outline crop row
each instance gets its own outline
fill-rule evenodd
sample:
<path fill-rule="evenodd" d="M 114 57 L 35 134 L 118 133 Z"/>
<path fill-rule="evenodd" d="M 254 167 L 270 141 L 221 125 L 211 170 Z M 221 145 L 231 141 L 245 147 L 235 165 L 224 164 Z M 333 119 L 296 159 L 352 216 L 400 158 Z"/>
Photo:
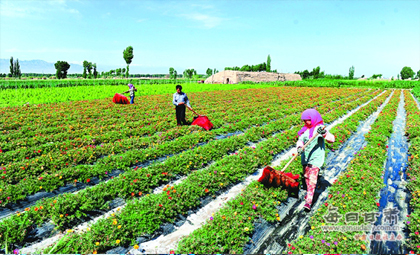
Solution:
<path fill-rule="evenodd" d="M 407 116 L 406 123 L 406 131 L 410 143 L 408 160 L 409 164 L 406 174 L 408 176 L 409 180 L 407 187 L 410 191 L 412 196 L 410 203 L 411 212 L 410 217 L 411 224 L 406 225 L 410 232 L 410 239 L 407 243 L 411 250 L 415 253 L 420 253 L 420 158 L 419 160 L 420 152 L 420 109 L 408 91 L 404 91 L 406 103 L 406 112 Z"/>
<path fill-rule="evenodd" d="M 25 165 L 32 161 L 34 157 L 56 150 L 56 155 L 58 150 L 63 154 L 71 153 L 71 149 L 79 150 L 83 146 L 90 146 L 95 147 L 99 145 L 103 147 L 105 143 L 118 142 L 123 139 L 128 139 L 129 147 L 133 147 L 130 143 L 144 144 L 145 142 L 154 143 L 150 138 L 152 134 L 156 134 L 151 137 L 160 142 L 173 139 L 183 135 L 179 128 L 172 128 L 163 120 L 159 120 L 152 124 L 152 122 L 145 123 L 141 121 L 135 122 L 124 122 L 120 125 L 110 124 L 99 120 L 89 128 L 78 123 L 69 124 L 69 128 L 61 127 L 50 128 L 51 135 L 43 134 L 38 130 L 23 133 L 11 138 L 4 138 L 4 142 L 0 143 L 2 153 L 0 153 L 0 163 L 3 167 L 5 162 L 18 161 L 21 159 L 28 159 L 21 162 Z M 294 111 L 293 108 L 287 108 L 290 102 L 290 97 L 287 99 L 283 96 L 282 104 L 276 104 L 271 109 L 263 107 L 264 103 L 258 104 L 252 108 L 244 108 L 239 105 L 231 106 L 237 109 L 228 111 L 221 116 L 215 115 L 215 122 L 228 121 L 229 124 L 223 126 L 223 129 L 217 130 L 222 124 L 215 125 L 215 132 L 219 134 L 235 131 L 241 128 L 246 128 L 250 123 L 255 124 L 260 124 L 271 119 L 277 119 Z M 86 159 L 80 158 L 76 159 L 74 158 L 66 162 L 72 165 L 79 163 Z M 140 136 L 143 141 L 130 141 L 130 139 L 139 139 Z M 121 147 L 120 144 L 110 145 Z M 119 149 L 129 149 L 126 147 Z M 62 166 L 58 165 L 56 167 L 60 168 Z M 98 150 L 103 148 L 96 147 Z M 50 163 L 52 166 L 57 164 Z M 275 98 L 271 98 L 271 102 Z M 17 168 L 22 167 L 18 165 Z"/>
<path fill-rule="evenodd" d="M 281 221 L 278 212 L 278 205 L 287 200 L 288 192 L 283 189 L 268 189 L 254 180 L 244 191 L 211 217 L 205 225 L 181 240 L 178 245 L 177 253 L 185 253 L 191 251 L 202 254 L 207 253 L 213 253 L 216 251 L 228 251 L 228 253 L 243 253 L 243 248 L 253 233 L 256 218 L 265 220 L 269 222 L 277 222 Z M 364 120 L 374 112 L 384 101 L 389 96 L 390 92 L 388 91 L 354 113 L 341 124 L 332 128 L 330 132 L 335 135 L 337 131 L 345 129 L 351 133 L 357 131 L 357 124 L 355 129 L 354 123 L 359 123 Z M 301 174 L 302 169 L 299 156 L 288 168 L 294 174 Z M 282 169 L 286 163 L 285 162 L 275 169 Z M 350 136 L 342 138 L 344 143 Z M 301 175 L 299 182 L 304 181 Z M 329 115 L 323 115 L 324 119 Z"/>
<path fill-rule="evenodd" d="M 62 241 L 62 243 L 71 243 L 73 251 L 89 252 L 94 251 L 101 251 L 123 244 L 133 243 L 136 237 L 154 233 L 165 222 L 174 222 L 178 215 L 186 215 L 188 211 L 193 209 L 200 205 L 203 198 L 214 195 L 219 191 L 224 190 L 243 179 L 261 166 L 269 163 L 276 154 L 293 144 L 296 140 L 295 134 L 299 127 L 293 128 L 259 143 L 256 148 L 245 148 L 230 156 L 225 157 L 208 168 L 191 173 L 181 184 L 168 187 L 162 193 L 146 196 L 139 200 L 132 200 L 128 202 L 126 207 L 119 213 L 114 215 L 110 218 L 100 220 L 92 226 L 89 231 L 81 234 L 71 234 Z M 71 250 L 59 244 L 54 252 L 66 253 Z M 337 119 L 339 115 L 334 112 L 325 115 L 334 115 Z"/>
<path fill-rule="evenodd" d="M 150 134 L 159 132 L 159 141 L 178 137 L 179 129 L 171 127 L 164 119 L 160 119 L 153 122 L 153 119 L 147 119 L 147 122 L 142 121 L 124 122 L 118 125 L 108 123 L 100 120 L 95 123 L 88 123 L 90 127 L 82 125 L 78 122 L 67 124 L 68 127 L 55 127 L 44 133 L 37 129 L 33 131 L 25 132 L 18 134 L 14 137 L 3 136 L 4 141 L 1 145 L 3 162 L 8 160 L 11 157 L 16 158 L 16 153 L 25 157 L 31 157 L 39 155 L 37 148 L 41 149 L 44 153 L 56 143 L 65 141 L 75 137 L 82 139 L 74 141 L 69 144 L 76 148 L 80 145 L 99 145 L 108 142 L 114 142 L 118 140 L 147 135 L 142 138 L 148 138 Z M 263 107 L 267 102 L 257 104 L 253 101 L 254 107 L 245 108 L 237 104 L 233 104 L 228 107 L 227 111 L 212 116 L 213 122 L 227 121 L 228 125 L 222 126 L 226 129 L 217 132 L 222 133 L 238 130 L 241 126 L 248 125 L 251 119 L 258 125 L 258 119 L 251 116 L 259 116 L 263 119 L 266 118 L 270 119 L 282 117 L 294 109 L 286 107 L 294 98 L 284 96 L 278 100 L 281 102 L 274 105 L 271 109 Z M 35 147 L 47 143 L 44 149 Z M 272 102 L 278 97 L 272 97 L 268 100 Z M 26 147 L 26 149 L 16 148 L 18 145 Z M 214 127 L 216 129 L 221 128 L 220 123 Z M 15 153 L 6 153 L 12 151 Z M 277 92 L 282 93 L 282 91 Z M 112 116 L 107 117 L 112 118 Z M 66 145 L 61 145 L 67 147 Z"/>
<path fill-rule="evenodd" d="M 207 141 L 215 137 L 214 133 L 199 132 L 166 143 L 162 143 L 147 149 L 136 148 L 136 143 L 129 144 L 132 148 L 124 153 L 103 158 L 97 161 L 95 165 L 81 165 L 74 167 L 69 167 L 53 172 L 51 170 L 40 175 L 36 175 L 36 166 L 33 170 L 20 168 L 19 171 L 7 171 L 7 176 L 3 175 L 4 180 L 2 190 L 1 197 L 7 203 L 23 199 L 27 195 L 38 191 L 42 189 L 47 190 L 53 190 L 67 182 L 75 180 L 87 180 L 95 176 L 104 177 L 106 172 L 110 172 L 115 168 L 124 169 L 129 168 L 130 166 L 139 162 L 143 162 L 148 159 L 152 159 L 173 153 L 181 150 L 190 148 L 196 145 L 200 142 Z M 19 178 L 18 185 L 9 185 L 13 180 Z M 294 108 L 295 112 L 303 110 L 305 106 L 301 106 Z M 281 121 L 288 124 L 288 119 L 292 119 L 290 115 Z M 87 153 L 92 152 L 85 147 L 80 149 Z M 42 173 L 43 167 L 38 172 Z M 107 148 L 106 145 L 100 148 Z M 6 184 L 8 180 L 9 184 Z"/>
<path fill-rule="evenodd" d="M 416 86 L 412 89 L 412 93 L 418 100 L 420 97 L 420 86 L 416 85 L 418 86 Z"/>
<path fill-rule="evenodd" d="M 171 95 L 157 95 L 155 96 L 141 96 L 136 99 L 140 102 L 133 105 L 118 105 L 101 100 L 95 101 L 87 101 L 63 103 L 51 105 L 43 105 L 36 107 L 18 107 L 9 109 L 3 108 L 2 121 L 4 121 L 3 134 L 7 137 L 2 140 L 8 138 L 15 139 L 17 134 L 24 133 L 29 135 L 38 134 L 48 135 L 56 128 L 66 128 L 79 129 L 90 128 L 99 121 L 104 125 L 123 124 L 119 122 L 131 121 L 127 124 L 133 125 L 133 121 L 142 121 L 146 123 L 155 123 L 156 121 L 168 118 L 175 119 Z M 191 103 L 198 112 L 204 112 L 210 114 L 219 114 L 234 109 L 235 106 L 243 107 L 247 106 L 251 109 L 255 108 L 255 104 L 263 101 L 271 103 L 276 99 L 288 99 L 281 95 L 287 91 L 283 88 L 273 90 L 263 89 L 274 93 L 263 93 L 260 97 L 253 96 L 254 90 L 247 90 L 238 95 L 237 91 L 231 91 L 199 93 L 189 94 Z M 227 104 L 220 98 L 228 98 L 231 103 Z M 143 123 L 135 123 L 136 127 Z"/>
<path fill-rule="evenodd" d="M 161 164 L 142 169 L 127 172 L 114 179 L 91 188 L 82 191 L 76 194 L 65 194 L 55 198 L 42 200 L 34 207 L 28 208 L 27 212 L 20 215 L 17 214 L 3 221 L 2 226 L 9 231 L 4 230 L 9 240 L 14 240 L 17 244 L 23 240 L 28 227 L 34 223 L 39 224 L 50 218 L 59 226 L 64 227 L 78 223 L 77 218 L 86 213 L 103 208 L 107 201 L 113 200 L 116 196 L 126 197 L 143 195 L 143 192 L 150 192 L 151 188 L 168 181 L 180 173 L 185 174 L 191 172 L 191 165 L 198 166 L 197 170 L 204 164 L 223 157 L 227 152 L 236 150 L 244 146 L 249 140 L 256 141 L 262 137 L 266 137 L 278 130 L 289 128 L 293 123 L 289 120 L 285 119 L 260 127 L 256 127 L 248 131 L 242 136 L 237 136 L 221 141 L 214 141 L 205 146 L 196 148 L 192 150 L 173 157 Z M 136 157 L 134 152 L 126 157 Z M 299 118 L 295 116 L 294 121 L 300 122 Z M 340 105 L 340 102 L 336 102 L 336 106 Z M 214 146 L 218 144 L 221 146 Z"/>
<path fill-rule="evenodd" d="M 330 188 L 328 197 L 325 203 L 311 218 L 309 224 L 312 226 L 308 233 L 290 244 L 288 248 L 289 253 L 305 253 L 309 252 L 330 253 L 362 253 L 367 249 L 365 241 L 360 238 L 356 238 L 356 234 L 363 235 L 363 232 L 334 232 L 324 231 L 322 227 L 326 225 L 333 225 L 336 223 L 326 222 L 325 218 L 332 209 L 336 206 L 338 215 L 344 215 L 351 212 L 377 212 L 379 204 L 377 195 L 384 186 L 382 176 L 384 163 L 387 158 L 387 143 L 393 131 L 393 122 L 396 117 L 400 94 L 400 91 L 396 91 L 390 101 L 381 112 L 375 122 L 372 124 L 371 129 L 365 136 L 367 143 L 351 162 L 346 171 L 340 175 Z M 340 217 L 336 225 L 362 225 L 367 223 L 368 218 L 361 217 L 355 222 L 345 222 L 346 217 Z"/>
<path fill-rule="evenodd" d="M 55 87 L 24 89 L 10 89 L 2 90 L 0 84 L 0 107 L 4 107 L 28 105 L 47 104 L 53 103 L 75 101 L 104 99 L 111 103 L 113 95 L 127 90 L 129 81 L 125 81 L 125 85 L 101 85 L 97 86 L 93 83 L 89 83 L 89 86 L 66 87 Z M 176 83 L 182 85 L 184 91 L 188 93 L 213 91 L 230 90 L 273 87 L 282 86 L 282 84 L 275 85 L 269 84 L 219 84 L 215 85 L 211 84 L 183 83 Z M 138 84 L 131 82 L 135 85 L 138 91 L 135 93 L 137 100 L 139 96 L 152 95 L 156 95 L 171 94 L 175 93 L 175 84 L 164 84 L 156 85 Z"/>

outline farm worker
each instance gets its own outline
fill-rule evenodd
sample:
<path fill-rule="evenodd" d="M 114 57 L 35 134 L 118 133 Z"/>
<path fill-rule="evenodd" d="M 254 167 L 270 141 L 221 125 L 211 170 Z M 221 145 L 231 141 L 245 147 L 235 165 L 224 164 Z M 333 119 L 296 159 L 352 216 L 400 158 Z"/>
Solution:
<path fill-rule="evenodd" d="M 187 106 L 189 110 L 193 111 L 195 113 L 193 109 L 192 109 L 188 98 L 186 94 L 182 92 L 182 86 L 177 84 L 176 89 L 177 92 L 173 94 L 173 104 L 175 105 L 176 113 L 177 124 L 178 126 L 183 125 L 188 125 L 187 121 L 185 119 L 185 105 Z"/>
<path fill-rule="evenodd" d="M 122 93 L 130 93 L 130 95 L 131 101 L 130 99 L 130 104 L 134 104 L 134 100 L 135 94 L 134 92 L 138 90 L 134 87 L 134 85 L 130 83 L 129 85 L 128 83 L 129 90 Z"/>
<path fill-rule="evenodd" d="M 320 168 L 324 164 L 325 156 L 325 140 L 330 143 L 335 142 L 335 136 L 324 129 L 322 117 L 315 109 L 307 109 L 302 113 L 301 118 L 304 123 L 303 127 L 298 133 L 299 138 L 297 142 L 297 150 L 300 155 L 301 153 L 301 158 L 307 191 L 305 198 L 306 202 L 303 209 L 310 210 L 311 208 L 312 202 Z M 313 136 L 320 134 L 319 138 L 316 138 L 302 150 L 302 148 Z"/>

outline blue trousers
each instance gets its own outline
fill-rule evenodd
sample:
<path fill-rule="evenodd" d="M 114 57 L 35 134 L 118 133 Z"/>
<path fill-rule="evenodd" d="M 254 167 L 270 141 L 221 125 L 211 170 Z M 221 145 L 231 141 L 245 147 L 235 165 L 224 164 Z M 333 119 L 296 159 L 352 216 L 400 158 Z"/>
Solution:
<path fill-rule="evenodd" d="M 130 104 L 134 104 L 134 96 L 132 96 L 130 102 Z"/>

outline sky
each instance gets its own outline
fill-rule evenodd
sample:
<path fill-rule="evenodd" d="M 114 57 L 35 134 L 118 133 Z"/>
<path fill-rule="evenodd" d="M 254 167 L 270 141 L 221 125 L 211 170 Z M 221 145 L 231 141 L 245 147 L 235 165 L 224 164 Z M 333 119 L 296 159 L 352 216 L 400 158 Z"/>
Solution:
<path fill-rule="evenodd" d="M 246 0 L 213 1 L 161 0 L 150 1 L 82 0 L 0 0 L 0 59 L 8 59 L 12 56 L 21 60 L 43 60 L 53 63 L 59 60 L 80 64 L 85 60 L 97 64 L 99 72 L 126 67 L 123 52 L 128 45 L 134 48 L 134 57 L 130 66 L 130 73 L 169 73 L 169 68 L 174 67 L 179 74 L 188 68 L 193 68 L 203 75 L 208 68 L 222 70 L 226 67 L 260 64 L 267 61 L 267 55 L 271 56 L 271 67 L 282 73 L 292 73 L 296 71 L 311 70 L 318 66 L 327 74 L 348 75 L 350 66 L 354 66 L 356 77 L 381 74 L 385 77 L 397 76 L 405 65 L 417 72 L 420 68 L 420 0 L 402 1 L 364 1 L 360 0 L 342 1 L 318 0 L 314 1 Z"/>

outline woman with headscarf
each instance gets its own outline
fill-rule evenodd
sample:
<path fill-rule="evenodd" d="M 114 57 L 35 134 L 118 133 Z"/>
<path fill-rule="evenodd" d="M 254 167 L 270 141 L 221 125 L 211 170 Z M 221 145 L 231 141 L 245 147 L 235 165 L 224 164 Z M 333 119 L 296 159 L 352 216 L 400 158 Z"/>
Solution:
<path fill-rule="evenodd" d="M 138 90 L 134 87 L 134 85 L 130 83 L 129 85 L 128 83 L 129 90 L 121 93 L 130 93 L 130 99 L 131 97 L 130 104 L 134 104 L 134 99 L 135 95 L 134 92 Z"/>
<path fill-rule="evenodd" d="M 305 197 L 306 202 L 304 207 L 307 211 L 311 209 L 314 192 L 316 186 L 320 167 L 324 164 L 325 156 L 325 140 L 330 143 L 335 142 L 335 137 L 325 129 L 321 114 L 314 109 L 307 109 L 302 113 L 301 118 L 304 123 L 303 128 L 298 132 L 299 138 L 297 142 L 297 150 L 300 155 L 301 153 L 301 161 L 303 168 L 306 186 L 307 186 L 307 193 Z M 320 136 L 307 145 L 303 152 L 302 148 L 312 137 L 319 134 Z"/>

